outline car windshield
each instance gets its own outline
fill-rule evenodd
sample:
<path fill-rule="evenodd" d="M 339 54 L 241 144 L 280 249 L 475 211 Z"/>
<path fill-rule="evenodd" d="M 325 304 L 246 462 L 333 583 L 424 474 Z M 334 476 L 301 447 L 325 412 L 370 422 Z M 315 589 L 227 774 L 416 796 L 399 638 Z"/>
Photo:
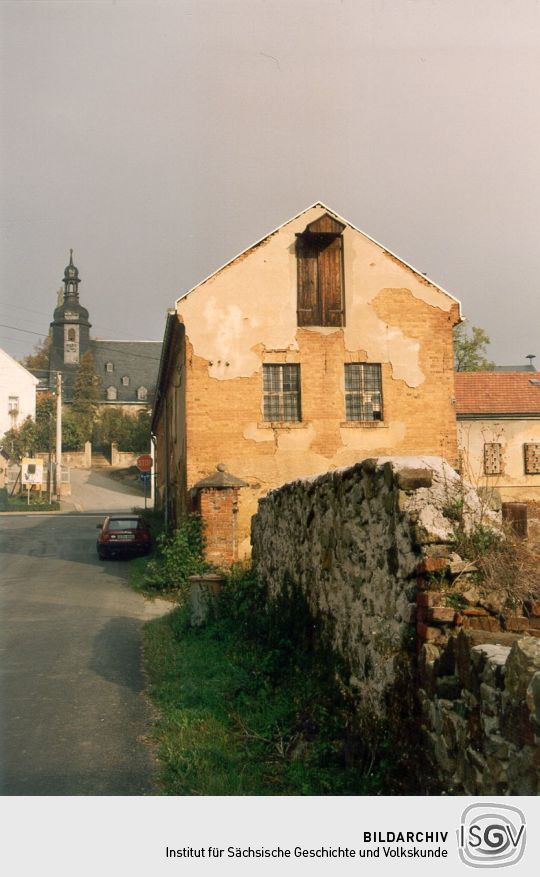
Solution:
<path fill-rule="evenodd" d="M 137 529 L 143 526 L 141 521 L 139 519 L 131 518 L 120 518 L 116 519 L 109 519 L 108 530 L 130 530 Z"/>

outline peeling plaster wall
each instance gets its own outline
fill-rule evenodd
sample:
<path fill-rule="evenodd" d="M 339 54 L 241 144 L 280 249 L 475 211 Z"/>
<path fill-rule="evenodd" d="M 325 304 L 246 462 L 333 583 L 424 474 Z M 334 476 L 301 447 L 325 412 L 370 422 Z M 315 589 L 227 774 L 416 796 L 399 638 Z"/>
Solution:
<path fill-rule="evenodd" d="M 532 419 L 512 420 L 507 419 L 463 420 L 458 421 L 458 443 L 462 456 L 462 469 L 467 478 L 479 487 L 490 488 L 499 492 L 502 501 L 522 501 L 533 500 L 540 501 L 540 475 L 524 474 L 524 443 L 540 443 L 540 417 Z M 499 475 L 485 476 L 483 468 L 484 443 L 500 443 L 503 457 L 503 472 Z"/>
<path fill-rule="evenodd" d="M 329 211 L 315 206 L 234 260 L 177 302 L 177 313 L 186 330 L 187 487 L 211 473 L 220 461 L 233 474 L 249 482 L 250 487 L 240 491 L 238 520 L 241 555 L 249 553 L 249 525 L 260 495 L 288 480 L 351 464 L 369 455 L 430 453 L 443 455 L 455 464 L 457 452 L 453 391 L 452 327 L 458 318 L 459 304 L 358 231 L 347 225 L 343 234 L 346 327 L 342 328 L 297 327 L 297 293 L 296 234 L 303 232 L 307 224 Z M 302 423 L 273 428 L 262 422 L 262 364 L 283 362 L 301 364 Z M 381 362 L 383 379 L 384 422 L 359 426 L 345 423 L 344 362 Z"/>
<path fill-rule="evenodd" d="M 296 235 L 302 232 L 309 223 L 328 211 L 315 206 L 292 221 L 202 283 L 177 303 L 177 311 L 184 323 L 195 354 L 208 361 L 210 376 L 224 380 L 249 376 L 260 368 L 260 360 L 253 348 L 262 342 L 267 349 L 298 349 L 297 339 L 296 294 L 297 271 L 295 248 Z M 363 348 L 370 362 L 392 361 L 395 378 L 406 380 L 409 386 L 418 386 L 425 378 L 420 365 L 418 339 L 406 334 L 395 320 L 388 322 L 383 314 L 379 315 L 374 304 L 378 297 L 403 291 L 431 307 L 450 313 L 457 303 L 358 231 L 346 226 L 343 234 L 346 307 L 345 348 L 351 352 Z M 318 328 L 311 331 L 327 333 L 335 330 Z"/>

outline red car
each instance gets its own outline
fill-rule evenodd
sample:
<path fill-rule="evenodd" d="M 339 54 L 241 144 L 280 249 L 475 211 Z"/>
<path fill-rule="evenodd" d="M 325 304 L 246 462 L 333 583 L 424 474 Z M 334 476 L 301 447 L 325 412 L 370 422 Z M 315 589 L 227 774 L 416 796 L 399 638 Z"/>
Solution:
<path fill-rule="evenodd" d="M 97 525 L 100 530 L 96 545 L 98 556 L 102 560 L 115 556 L 128 556 L 145 554 L 149 553 L 152 547 L 152 538 L 149 526 L 141 515 L 119 514 L 107 516 L 103 524 Z"/>

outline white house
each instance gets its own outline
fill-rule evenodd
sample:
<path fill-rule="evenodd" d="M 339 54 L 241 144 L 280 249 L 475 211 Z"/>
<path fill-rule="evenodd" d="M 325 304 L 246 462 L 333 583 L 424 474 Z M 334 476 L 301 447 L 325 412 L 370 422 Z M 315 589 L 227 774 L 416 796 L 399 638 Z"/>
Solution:
<path fill-rule="evenodd" d="M 11 428 L 20 426 L 28 416 L 35 418 L 36 408 L 36 386 L 39 380 L 7 353 L 0 348 L 0 438 Z"/>

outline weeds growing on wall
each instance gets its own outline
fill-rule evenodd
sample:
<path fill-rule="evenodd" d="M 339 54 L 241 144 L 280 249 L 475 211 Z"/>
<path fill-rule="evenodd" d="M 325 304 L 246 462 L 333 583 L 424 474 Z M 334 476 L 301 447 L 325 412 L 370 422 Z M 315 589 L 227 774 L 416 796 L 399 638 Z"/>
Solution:
<path fill-rule="evenodd" d="M 377 745 L 363 745 L 355 705 L 344 681 L 347 677 L 333 653 L 315 647 L 313 622 L 301 592 L 291 590 L 286 598 L 269 605 L 266 592 L 250 569 L 236 569 L 228 583 L 214 613 L 203 628 L 192 629 L 187 608 L 180 608 L 146 626 L 145 655 L 151 695 L 162 713 L 155 734 L 163 767 L 162 781 L 165 794 L 276 795 L 318 795 L 399 794 L 418 782 L 418 770 L 407 771 L 396 755 L 395 741 L 388 725 L 377 724 Z"/>
<path fill-rule="evenodd" d="M 204 536 L 202 520 L 198 514 L 192 514 L 185 517 L 177 528 L 170 533 L 162 532 L 157 536 L 155 554 L 147 564 L 144 577 L 144 584 L 150 591 L 176 591 L 181 601 L 186 596 L 189 576 L 202 572 L 210 568 L 204 559 Z"/>
<path fill-rule="evenodd" d="M 495 526 L 486 513 L 488 509 L 484 509 L 475 523 L 466 527 L 463 497 L 458 496 L 444 508 L 445 517 L 455 522 L 454 533 L 454 543 L 456 552 L 465 560 L 469 561 L 469 568 L 466 572 L 465 581 L 473 580 L 474 584 L 487 594 L 502 594 L 507 607 L 516 607 L 525 600 L 537 595 L 540 588 L 540 565 L 538 557 L 531 550 L 526 542 L 518 537 L 511 526 L 503 522 Z M 460 584 L 459 575 L 454 581 L 454 588 Z"/>

